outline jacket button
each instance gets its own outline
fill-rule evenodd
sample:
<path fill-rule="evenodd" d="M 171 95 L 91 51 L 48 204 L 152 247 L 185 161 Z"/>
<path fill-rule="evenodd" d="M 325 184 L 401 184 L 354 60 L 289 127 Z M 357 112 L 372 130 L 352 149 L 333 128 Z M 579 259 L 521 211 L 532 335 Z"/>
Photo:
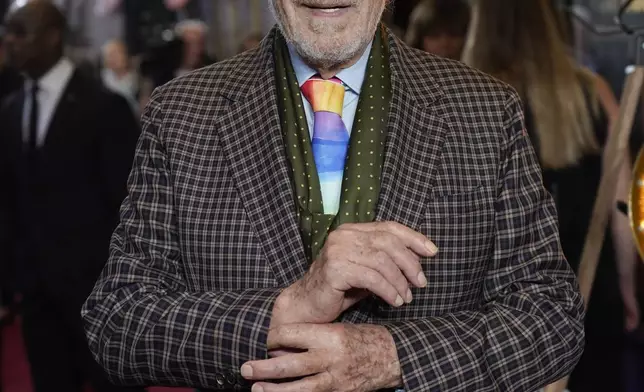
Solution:
<path fill-rule="evenodd" d="M 216 381 L 219 386 L 224 386 L 226 382 L 226 381 L 223 375 L 220 374 L 216 374 L 215 377 Z"/>

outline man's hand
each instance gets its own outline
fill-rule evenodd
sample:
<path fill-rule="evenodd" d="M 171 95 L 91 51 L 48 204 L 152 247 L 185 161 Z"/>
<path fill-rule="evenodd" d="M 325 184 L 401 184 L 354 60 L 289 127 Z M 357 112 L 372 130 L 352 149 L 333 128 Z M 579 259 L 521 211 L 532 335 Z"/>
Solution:
<path fill-rule="evenodd" d="M 288 288 L 278 297 L 273 313 L 272 327 L 285 324 L 309 322 L 322 324 L 334 321 L 340 314 L 371 293 L 380 297 L 393 306 L 399 307 L 412 301 L 411 284 L 417 287 L 426 287 L 427 281 L 420 263 L 420 258 L 434 256 L 437 252 L 437 247 L 423 235 L 397 223 L 389 222 L 375 222 L 359 224 L 346 224 L 331 232 L 317 260 L 313 262 L 310 269 L 303 278 Z"/>
<path fill-rule="evenodd" d="M 341 391 L 363 392 L 402 386 L 400 366 L 395 345 L 392 337 L 384 327 L 371 325 L 329 324 L 324 325 L 304 324 L 292 324 L 279 327 L 269 332 L 268 343 L 269 349 L 278 350 L 282 348 L 296 348 L 304 351 L 299 353 L 283 353 L 279 356 L 264 360 L 247 362 L 241 368 L 242 376 L 251 381 L 260 381 L 253 385 L 252 392 L 283 392 L 308 391 L 312 392 Z M 282 382 L 295 379 L 296 381 Z"/>

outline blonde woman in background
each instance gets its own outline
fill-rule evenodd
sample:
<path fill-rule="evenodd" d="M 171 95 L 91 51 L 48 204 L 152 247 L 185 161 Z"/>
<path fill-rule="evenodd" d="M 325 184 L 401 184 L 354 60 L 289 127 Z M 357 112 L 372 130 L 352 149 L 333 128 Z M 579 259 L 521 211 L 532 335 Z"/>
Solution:
<path fill-rule="evenodd" d="M 527 131 L 532 141 L 543 169 L 543 182 L 555 199 L 558 211 L 562 247 L 572 268 L 576 270 L 579 263 L 600 179 L 602 166 L 602 148 L 618 110 L 616 100 L 606 82 L 591 72 L 579 66 L 571 56 L 559 29 L 561 20 L 549 0 L 478 0 L 473 5 L 473 19 L 463 59 L 467 63 L 508 83 L 517 89 L 524 101 Z M 586 351 L 570 380 L 570 390 L 574 392 L 597 391 L 619 392 L 621 388 L 621 359 L 624 330 L 634 330 L 640 321 L 634 286 L 635 251 L 627 218 L 615 210 L 603 247 L 586 320 Z M 624 164 L 615 196 L 615 200 L 626 200 L 630 178 L 630 164 Z"/>

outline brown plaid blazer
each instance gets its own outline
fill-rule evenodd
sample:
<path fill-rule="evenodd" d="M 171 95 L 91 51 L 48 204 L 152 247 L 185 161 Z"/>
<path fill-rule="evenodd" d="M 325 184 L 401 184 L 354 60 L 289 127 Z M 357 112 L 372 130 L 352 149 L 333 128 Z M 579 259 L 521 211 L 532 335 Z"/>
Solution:
<path fill-rule="evenodd" d="M 110 259 L 82 311 L 91 350 L 113 380 L 124 384 L 181 385 L 223 390 L 248 390 L 238 370 L 245 361 L 266 357 L 267 330 L 273 304 L 280 290 L 300 278 L 308 268 L 296 218 L 296 206 L 280 127 L 273 63 L 273 31 L 258 49 L 179 78 L 157 90 L 143 116 L 143 129 L 129 182 L 129 195 L 121 209 L 121 222 L 112 239 Z M 571 372 L 583 349 L 583 306 L 574 277 L 559 247 L 555 207 L 542 185 L 537 159 L 526 135 L 520 101 L 513 89 L 464 65 L 412 50 L 390 35 L 393 92 L 377 220 L 399 222 L 429 236 L 441 249 L 435 258 L 422 261 L 430 283 L 427 288 L 414 290 L 414 302 L 397 310 L 374 298 L 366 300 L 342 317 L 342 322 L 383 324 L 391 331 L 398 349 L 406 391 L 532 391 Z"/>

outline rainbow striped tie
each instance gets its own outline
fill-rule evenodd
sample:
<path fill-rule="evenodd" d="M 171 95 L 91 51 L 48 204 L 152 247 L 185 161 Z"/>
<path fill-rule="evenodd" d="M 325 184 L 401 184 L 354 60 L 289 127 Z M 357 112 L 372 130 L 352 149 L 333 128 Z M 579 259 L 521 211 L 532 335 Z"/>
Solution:
<path fill-rule="evenodd" d="M 315 76 L 305 82 L 302 87 L 302 93 L 312 106 L 314 114 L 314 128 L 312 142 L 312 149 L 319 179 L 324 210 L 324 214 L 334 215 L 338 212 L 342 187 L 343 174 L 349 142 L 349 134 L 342 119 L 342 114 L 344 102 L 345 87 L 339 78 L 325 80 Z"/>

